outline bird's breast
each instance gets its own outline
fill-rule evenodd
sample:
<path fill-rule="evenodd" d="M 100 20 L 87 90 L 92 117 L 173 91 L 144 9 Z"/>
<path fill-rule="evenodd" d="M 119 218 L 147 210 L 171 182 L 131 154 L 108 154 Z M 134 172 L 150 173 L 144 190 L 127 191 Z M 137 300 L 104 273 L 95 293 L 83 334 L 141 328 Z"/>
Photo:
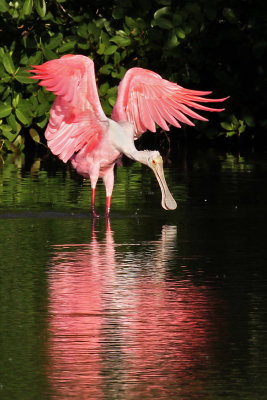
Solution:
<path fill-rule="evenodd" d="M 99 171 L 99 177 L 103 177 L 109 168 L 113 168 L 116 161 L 120 158 L 121 154 L 118 150 L 113 147 L 106 138 L 106 140 L 102 140 L 92 151 L 88 152 L 86 146 L 85 146 L 78 152 L 72 157 L 71 161 L 73 166 L 77 171 L 78 173 L 82 175 L 86 178 L 90 178 L 91 173 L 96 169 Z"/>

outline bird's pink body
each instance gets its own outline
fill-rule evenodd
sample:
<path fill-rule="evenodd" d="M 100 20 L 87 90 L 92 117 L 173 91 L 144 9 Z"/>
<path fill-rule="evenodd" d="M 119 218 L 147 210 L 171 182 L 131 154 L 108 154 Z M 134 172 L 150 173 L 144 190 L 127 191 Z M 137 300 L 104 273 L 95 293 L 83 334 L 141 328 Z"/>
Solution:
<path fill-rule="evenodd" d="M 141 68 L 133 68 L 127 71 L 118 88 L 118 97 L 112 113 L 111 120 L 107 118 L 102 109 L 97 90 L 93 62 L 90 58 L 80 55 L 66 55 L 58 59 L 49 61 L 39 66 L 35 66 L 30 72 L 37 74 L 31 78 L 40 79 L 40 84 L 57 95 L 56 99 L 51 109 L 49 122 L 45 134 L 49 146 L 52 152 L 65 162 L 70 161 L 78 173 L 91 180 L 92 192 L 92 212 L 96 215 L 94 208 L 96 183 L 99 177 L 103 179 L 106 189 L 106 215 L 109 215 L 111 198 L 114 181 L 114 165 L 123 153 L 130 158 L 149 166 L 154 171 L 162 192 L 162 206 L 166 209 L 175 209 L 177 205 L 168 189 L 164 176 L 161 155 L 156 151 L 139 151 L 135 148 L 134 141 L 141 134 L 147 130 L 155 132 L 157 123 L 163 130 L 169 130 L 167 123 L 180 128 L 180 122 L 191 125 L 195 125 L 188 117 L 203 120 L 207 120 L 191 109 L 193 108 L 208 111 L 222 111 L 222 109 L 216 109 L 204 106 L 198 103 L 213 102 L 220 102 L 226 99 L 209 99 L 202 96 L 212 93 L 185 89 L 176 84 L 163 79 L 157 73 Z"/>

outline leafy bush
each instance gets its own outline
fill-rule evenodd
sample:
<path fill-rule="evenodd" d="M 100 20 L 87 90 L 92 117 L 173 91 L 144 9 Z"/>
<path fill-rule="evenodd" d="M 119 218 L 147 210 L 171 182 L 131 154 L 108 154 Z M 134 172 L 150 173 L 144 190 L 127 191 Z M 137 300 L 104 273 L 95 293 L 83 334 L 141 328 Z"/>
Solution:
<path fill-rule="evenodd" d="M 48 121 L 51 104 L 54 98 L 53 94 L 47 92 L 28 77 L 28 70 L 32 64 L 39 64 L 69 53 L 83 54 L 92 57 L 95 62 L 99 91 L 104 110 L 109 115 L 115 102 L 118 84 L 127 69 L 133 66 L 140 66 L 154 70 L 166 78 L 190 88 L 213 89 L 216 96 L 231 95 L 231 100 L 226 103 L 227 112 L 216 117 L 223 118 L 222 126 L 226 135 L 244 132 L 246 126 L 252 127 L 257 123 L 261 127 L 267 127 L 267 120 L 263 111 L 265 107 L 265 93 L 267 82 L 263 66 L 266 59 L 266 42 L 264 38 L 266 7 L 265 2 L 246 0 L 232 0 L 227 8 L 223 0 L 211 2 L 206 0 L 192 1 L 181 0 L 178 4 L 173 0 L 125 0 L 122 4 L 119 0 L 84 2 L 57 0 L 18 0 L 11 2 L 0 0 L 0 13 L 2 22 L 0 50 L 0 149 L 15 151 L 23 151 L 25 135 L 31 134 L 35 140 L 39 140 L 37 131 L 42 132 Z M 207 131 L 205 123 L 204 128 L 212 138 L 221 133 L 218 128 Z M 198 124 L 197 131 L 204 129 Z"/>

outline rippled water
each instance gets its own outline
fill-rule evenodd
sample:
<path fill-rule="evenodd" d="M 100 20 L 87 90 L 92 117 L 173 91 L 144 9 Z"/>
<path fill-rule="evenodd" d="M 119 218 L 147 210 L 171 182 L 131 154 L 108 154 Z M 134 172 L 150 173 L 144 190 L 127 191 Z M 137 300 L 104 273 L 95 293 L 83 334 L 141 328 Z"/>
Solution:
<path fill-rule="evenodd" d="M 214 153 L 205 153 L 184 164 L 173 165 L 166 173 L 168 184 L 180 206 L 174 213 L 160 209 L 160 194 L 153 176 L 138 164 L 118 169 L 110 220 L 100 219 L 93 224 L 89 214 L 89 185 L 73 178 L 71 171 L 60 168 L 55 170 L 37 162 L 29 168 L 19 168 L 9 161 L 0 169 L 0 367 L 0 399 L 84 399 L 109 400 L 156 399 L 160 400 L 195 399 L 264 400 L 266 396 L 267 350 L 267 329 L 266 182 L 267 163 L 264 156 L 237 159 L 230 155 L 222 157 Z M 104 188 L 100 184 L 97 201 L 99 210 L 104 211 Z"/>

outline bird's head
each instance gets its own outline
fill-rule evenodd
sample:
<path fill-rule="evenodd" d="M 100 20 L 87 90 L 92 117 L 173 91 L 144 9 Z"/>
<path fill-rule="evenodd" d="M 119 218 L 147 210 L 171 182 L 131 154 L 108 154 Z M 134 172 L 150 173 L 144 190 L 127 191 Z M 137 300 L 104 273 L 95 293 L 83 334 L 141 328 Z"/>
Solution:
<path fill-rule="evenodd" d="M 163 208 L 167 210 L 173 210 L 177 208 L 177 204 L 170 192 L 167 185 L 164 174 L 163 165 L 163 160 L 159 152 L 157 151 L 150 151 L 148 152 L 147 153 L 147 164 L 153 171 L 156 177 L 160 187 L 162 195 L 162 199 L 161 203 Z"/>
<path fill-rule="evenodd" d="M 162 164 L 163 166 L 163 160 L 159 152 L 157 151 L 147 151 L 147 162 L 148 166 L 152 168 L 152 166 L 158 164 Z"/>

